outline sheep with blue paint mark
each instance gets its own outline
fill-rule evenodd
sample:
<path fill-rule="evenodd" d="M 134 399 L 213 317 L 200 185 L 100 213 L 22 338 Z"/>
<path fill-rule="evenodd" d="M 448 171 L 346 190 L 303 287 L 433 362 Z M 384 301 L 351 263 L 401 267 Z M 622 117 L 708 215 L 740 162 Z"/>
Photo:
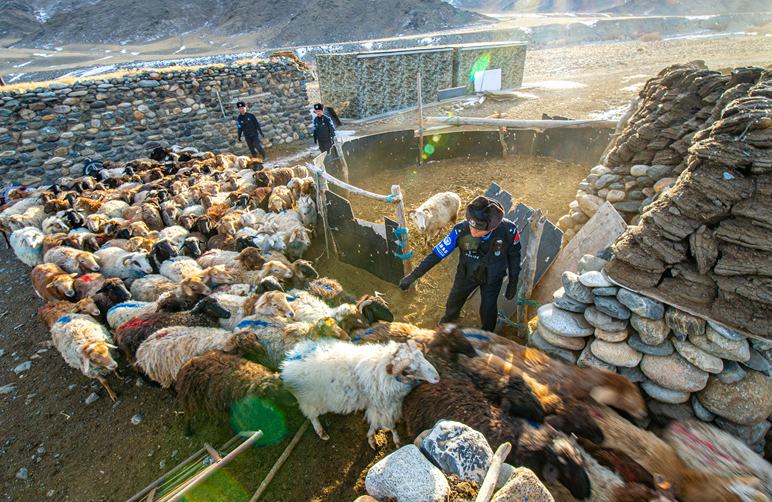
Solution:
<path fill-rule="evenodd" d="M 436 383 L 440 380 L 436 370 L 425 358 L 415 342 L 359 345 L 341 340 L 325 340 L 300 342 L 287 356 L 281 367 L 282 380 L 296 398 L 302 413 L 309 419 L 320 438 L 324 440 L 329 439 L 320 422 L 318 416 L 327 413 L 340 413 L 345 414 L 363 410 L 370 426 L 368 433 L 369 444 L 375 449 L 375 431 L 382 429 L 391 431 L 395 444 L 399 445 L 399 438 L 395 430 L 396 423 L 399 418 L 403 399 L 418 382 Z"/>

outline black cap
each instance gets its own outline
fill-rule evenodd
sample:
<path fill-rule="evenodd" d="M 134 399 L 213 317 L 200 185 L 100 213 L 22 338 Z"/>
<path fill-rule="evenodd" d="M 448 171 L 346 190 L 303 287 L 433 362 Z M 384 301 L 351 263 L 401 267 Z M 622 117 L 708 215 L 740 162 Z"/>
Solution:
<path fill-rule="evenodd" d="M 313 105 L 313 109 L 316 110 L 323 110 L 323 105 L 321 103 L 317 103 Z"/>
<path fill-rule="evenodd" d="M 246 107 L 246 104 L 245 103 L 240 101 L 241 102 L 237 102 L 237 106 L 238 108 L 242 107 Z"/>
<path fill-rule="evenodd" d="M 478 230 L 486 231 L 490 231 L 496 228 L 502 221 L 504 214 L 503 207 L 496 201 L 483 196 L 478 196 L 467 206 L 466 213 L 466 218 L 470 226 Z"/>

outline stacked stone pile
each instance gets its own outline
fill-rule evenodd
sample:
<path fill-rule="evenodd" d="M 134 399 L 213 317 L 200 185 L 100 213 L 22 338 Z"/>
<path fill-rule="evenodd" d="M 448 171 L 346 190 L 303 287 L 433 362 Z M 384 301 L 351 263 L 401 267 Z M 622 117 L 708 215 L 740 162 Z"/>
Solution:
<path fill-rule="evenodd" d="M 247 151 L 244 145 L 237 146 L 234 103 L 239 99 L 249 101 L 252 112 L 258 116 L 267 139 L 266 145 L 285 144 L 307 137 L 309 132 L 308 105 L 305 83 L 311 76 L 290 59 L 282 58 L 225 67 L 215 66 L 133 74 L 105 80 L 85 80 L 72 83 L 55 82 L 45 87 L 20 91 L 0 92 L 0 182 L 32 185 L 53 180 L 62 175 L 81 175 L 84 158 L 119 160 L 134 157 L 157 146 L 183 144 L 207 151 Z"/>
<path fill-rule="evenodd" d="M 677 65 L 666 68 L 656 77 L 648 81 L 639 96 L 637 106 L 621 133 L 615 139 L 602 165 L 596 166 L 580 184 L 575 200 L 569 205 L 570 211 L 558 221 L 558 225 L 564 232 L 564 243 L 571 239 L 605 201 L 610 201 L 628 223 L 638 223 L 640 212 L 670 188 L 688 165 L 688 150 L 696 142 L 695 135 L 719 119 L 723 110 L 731 101 L 748 95 L 752 86 L 758 81 L 763 70 L 759 68 L 737 68 L 729 76 L 708 70 L 701 61 L 684 65 Z"/>
<path fill-rule="evenodd" d="M 738 437 L 758 452 L 763 452 L 766 435 L 771 426 L 767 418 L 772 412 L 772 343 L 748 338 L 719 324 L 692 315 L 612 283 L 603 270 L 609 266 L 603 258 L 587 255 L 580 260 L 577 274 L 566 271 L 562 277 L 563 287 L 554 293 L 553 302 L 539 308 L 537 331 L 532 335 L 531 344 L 559 359 L 584 367 L 597 367 L 620 373 L 640 385 L 648 400 L 648 406 L 652 416 L 682 420 L 695 417 L 714 424 Z"/>

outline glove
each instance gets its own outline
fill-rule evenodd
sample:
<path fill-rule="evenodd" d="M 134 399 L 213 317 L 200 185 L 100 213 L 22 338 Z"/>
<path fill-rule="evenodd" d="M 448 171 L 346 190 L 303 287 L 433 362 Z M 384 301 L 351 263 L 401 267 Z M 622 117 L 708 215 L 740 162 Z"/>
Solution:
<path fill-rule="evenodd" d="M 404 290 L 402 291 L 407 291 L 412 284 L 415 280 L 414 276 L 412 274 L 408 274 L 408 275 L 402 278 L 399 284 L 400 289 Z"/>
<path fill-rule="evenodd" d="M 517 290 L 517 282 L 512 282 L 510 281 L 507 286 L 505 293 L 505 297 L 507 300 L 511 300 L 515 297 Z"/>

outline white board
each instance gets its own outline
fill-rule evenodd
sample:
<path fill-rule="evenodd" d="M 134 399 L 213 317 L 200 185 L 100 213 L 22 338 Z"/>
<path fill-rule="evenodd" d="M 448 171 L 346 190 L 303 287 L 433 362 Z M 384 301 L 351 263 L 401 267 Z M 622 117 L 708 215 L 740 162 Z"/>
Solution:
<path fill-rule="evenodd" d="M 475 92 L 492 91 L 501 90 L 501 85 L 502 73 L 500 68 L 475 72 L 474 77 Z"/>

